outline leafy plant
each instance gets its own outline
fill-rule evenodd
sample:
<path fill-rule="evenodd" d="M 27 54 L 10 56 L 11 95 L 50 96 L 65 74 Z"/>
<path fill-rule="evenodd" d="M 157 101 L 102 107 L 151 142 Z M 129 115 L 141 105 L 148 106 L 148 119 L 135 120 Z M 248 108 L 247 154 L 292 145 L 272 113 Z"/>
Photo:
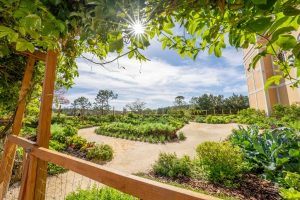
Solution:
<path fill-rule="evenodd" d="M 127 194 L 123 193 L 111 188 L 106 187 L 100 188 L 93 187 L 92 189 L 88 190 L 86 190 L 80 189 L 67 195 L 66 200 L 95 200 L 93 199 L 102 200 L 136 200 L 138 199 L 134 197 Z"/>
<path fill-rule="evenodd" d="M 186 137 L 183 131 L 180 131 L 178 135 L 178 139 L 182 141 L 186 139 Z"/>
<path fill-rule="evenodd" d="M 51 175 L 56 175 L 67 171 L 68 170 L 62 167 L 52 163 L 48 163 L 48 174 Z"/>
<path fill-rule="evenodd" d="M 256 110 L 252 108 L 247 108 L 249 109 L 245 109 L 238 112 L 236 121 L 239 123 L 244 124 L 248 124 L 252 125 L 254 124 L 260 127 L 261 128 L 270 128 L 270 122 L 266 116 L 266 114 L 264 111 Z"/>
<path fill-rule="evenodd" d="M 79 150 L 87 144 L 87 140 L 77 135 L 75 135 L 73 136 L 68 138 L 67 141 L 68 146 L 74 149 Z"/>
<path fill-rule="evenodd" d="M 88 159 L 100 161 L 108 161 L 112 160 L 113 156 L 113 151 L 112 147 L 106 144 L 102 144 L 100 145 L 96 145 L 89 149 L 88 148 L 87 157 Z"/>
<path fill-rule="evenodd" d="M 273 180 L 279 177 L 282 177 L 283 171 L 300 172 L 300 138 L 298 134 L 292 129 L 286 128 L 280 128 L 272 130 L 264 130 L 261 134 L 257 126 L 251 126 L 247 128 L 239 127 L 239 129 L 233 131 L 233 133 L 230 138 L 230 141 L 235 145 L 239 146 L 244 153 L 247 160 L 252 164 L 253 168 L 257 171 L 263 171 L 265 177 L 269 179 Z"/>
<path fill-rule="evenodd" d="M 200 123 L 204 123 L 205 121 L 205 117 L 203 116 L 197 116 L 195 119 L 196 122 Z"/>
<path fill-rule="evenodd" d="M 138 125 L 135 125 L 128 122 L 127 123 L 123 122 L 104 123 L 101 125 L 96 129 L 96 133 L 99 134 L 113 136 L 117 137 L 121 134 L 121 138 L 127 139 L 140 138 L 147 137 L 148 139 L 149 137 L 148 142 L 155 143 L 162 140 L 163 141 L 167 140 L 167 138 L 173 139 L 177 138 L 176 131 L 177 128 L 171 125 L 159 123 L 149 122 L 147 121 Z M 166 139 L 161 139 L 164 138 Z"/>
<path fill-rule="evenodd" d="M 176 154 L 175 153 L 171 154 L 165 153 L 160 153 L 158 160 L 157 160 L 153 166 L 153 170 L 156 175 L 174 178 L 186 177 L 190 177 L 191 175 L 191 163 L 192 165 L 190 158 L 187 156 L 183 156 L 182 158 L 178 158 Z"/>
<path fill-rule="evenodd" d="M 62 143 L 58 142 L 60 141 L 54 140 L 50 140 L 50 141 L 49 145 L 50 149 L 58 151 L 62 151 L 66 149 L 66 144 Z"/>
<path fill-rule="evenodd" d="M 246 166 L 243 159 L 243 155 L 239 148 L 232 146 L 230 143 L 226 142 L 221 143 L 217 142 L 204 142 L 198 146 L 196 150 L 197 154 L 197 159 L 195 162 L 196 167 L 200 168 L 200 173 L 204 174 L 205 177 L 210 181 L 217 183 L 223 183 L 228 186 L 232 186 L 233 182 L 236 178 L 239 178 L 246 169 Z"/>
<path fill-rule="evenodd" d="M 295 173 L 287 172 L 284 179 L 285 184 L 289 187 L 287 189 L 285 188 L 281 188 L 280 191 L 280 195 L 285 199 L 291 200 L 300 199 L 300 174 Z"/>
<path fill-rule="evenodd" d="M 207 123 L 214 124 L 226 124 L 232 122 L 232 121 L 235 117 L 234 115 L 222 116 L 215 116 L 209 115 L 205 118 L 205 122 Z"/>

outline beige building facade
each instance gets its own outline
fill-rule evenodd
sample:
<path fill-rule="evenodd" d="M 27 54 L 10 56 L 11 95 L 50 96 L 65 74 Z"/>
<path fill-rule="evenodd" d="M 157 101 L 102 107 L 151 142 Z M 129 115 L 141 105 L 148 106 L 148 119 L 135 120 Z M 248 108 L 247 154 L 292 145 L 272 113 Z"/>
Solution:
<path fill-rule="evenodd" d="M 259 53 L 260 49 L 255 49 L 254 46 L 250 46 L 248 49 L 244 49 L 244 55 L 243 60 L 246 73 L 246 78 L 248 89 L 249 103 L 251 108 L 263 110 L 270 116 L 272 109 L 271 111 L 273 105 L 278 104 L 289 105 L 296 104 L 300 105 L 300 88 L 291 88 L 291 80 L 284 80 L 278 85 L 272 85 L 266 91 L 264 87 L 268 78 L 276 74 L 276 66 L 274 66 L 273 60 L 272 56 L 268 56 L 261 59 L 257 62 L 255 69 L 248 70 L 251 62 L 254 56 Z M 291 75 L 296 75 L 296 69 L 293 70 L 295 71 L 291 71 Z"/>

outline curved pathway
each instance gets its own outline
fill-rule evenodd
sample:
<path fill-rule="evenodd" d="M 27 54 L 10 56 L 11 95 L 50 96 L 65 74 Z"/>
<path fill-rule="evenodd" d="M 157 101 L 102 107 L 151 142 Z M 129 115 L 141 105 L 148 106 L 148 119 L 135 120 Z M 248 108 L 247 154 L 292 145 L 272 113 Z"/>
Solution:
<path fill-rule="evenodd" d="M 95 127 L 83 129 L 79 130 L 78 134 L 86 139 L 91 142 L 102 143 L 108 144 L 112 146 L 115 152 L 114 159 L 110 162 L 106 164 L 106 166 L 125 172 L 130 173 L 145 172 L 151 169 L 151 166 L 157 159 L 160 152 L 174 152 L 178 155 L 181 156 L 185 154 L 191 156 L 195 156 L 195 150 L 198 144 L 207 141 L 219 141 L 223 140 L 230 135 L 233 128 L 237 128 L 237 124 L 203 124 L 191 122 L 183 127 L 180 131 L 183 131 L 187 138 L 185 141 L 176 142 L 163 144 L 154 144 L 142 142 L 133 141 L 117 138 L 109 137 L 95 134 Z"/>

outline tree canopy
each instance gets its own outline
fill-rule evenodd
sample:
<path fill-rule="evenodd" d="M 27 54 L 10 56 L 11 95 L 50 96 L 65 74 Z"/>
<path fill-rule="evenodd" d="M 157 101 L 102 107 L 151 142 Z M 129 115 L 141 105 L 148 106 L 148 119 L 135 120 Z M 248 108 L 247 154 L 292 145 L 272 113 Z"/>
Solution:
<path fill-rule="evenodd" d="M 187 56 L 196 59 L 200 51 L 205 51 L 218 57 L 222 56 L 222 49 L 229 45 L 238 48 L 247 48 L 251 44 L 255 44 L 255 48 L 261 48 L 260 52 L 253 60 L 251 67 L 255 67 L 255 63 L 262 57 L 268 55 L 273 55 L 279 68 L 280 73 L 270 78 L 268 84 L 279 83 L 281 78 L 287 78 L 293 81 L 293 86 L 298 86 L 300 81 L 300 44 L 293 32 L 299 30 L 300 18 L 299 0 L 293 0 L 160 0 L 67 0 L 0 0 L 0 87 L 1 95 L 16 99 L 18 85 L 24 71 L 25 59 L 17 52 L 28 51 L 32 52 L 36 50 L 40 51 L 55 50 L 60 53 L 57 76 L 57 87 L 71 87 L 74 77 L 78 76 L 76 58 L 81 57 L 102 66 L 115 60 L 107 60 L 108 53 L 112 52 L 119 56 L 134 57 L 143 62 L 148 59 L 141 54 L 141 50 L 146 49 L 150 44 L 151 39 L 158 38 L 161 42 L 163 48 L 173 49 L 183 56 Z M 138 23 L 145 31 L 134 32 L 133 27 Z M 291 69 L 297 69 L 298 73 L 296 78 L 290 75 Z M 86 54 L 95 55 L 100 61 L 95 61 Z M 175 26 L 180 26 L 183 31 L 179 33 Z M 289 59 L 282 59 L 282 53 L 286 54 Z M 37 81 L 42 73 L 35 74 Z M 257 43 L 257 38 L 262 41 Z M 16 88 L 11 90 L 6 88 Z"/>

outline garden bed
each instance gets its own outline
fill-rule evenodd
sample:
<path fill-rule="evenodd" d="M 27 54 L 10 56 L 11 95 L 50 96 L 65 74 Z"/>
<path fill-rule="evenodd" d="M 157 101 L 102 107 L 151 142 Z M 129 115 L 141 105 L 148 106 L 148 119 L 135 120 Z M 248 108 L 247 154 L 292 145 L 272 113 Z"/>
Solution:
<path fill-rule="evenodd" d="M 157 181 L 164 183 L 181 187 L 192 190 L 211 195 L 226 199 L 236 199 L 247 200 L 251 199 L 260 200 L 277 200 L 281 199 L 279 194 L 278 189 L 272 182 L 264 180 L 253 174 L 246 174 L 239 180 L 235 183 L 239 187 L 232 188 L 226 187 L 220 184 L 215 184 L 204 180 L 193 178 L 184 178 L 174 179 L 156 175 L 152 172 L 146 174 L 140 173 L 136 174 L 142 177 Z"/>
<path fill-rule="evenodd" d="M 181 131 L 178 136 L 176 133 L 177 128 L 167 124 L 157 123 L 146 123 L 138 125 L 134 125 L 127 123 L 114 122 L 109 124 L 104 124 L 98 127 L 95 131 L 97 134 L 107 136 L 138 141 L 153 143 L 162 143 L 174 141 L 178 141 L 180 139 L 184 141 L 185 137 Z"/>

